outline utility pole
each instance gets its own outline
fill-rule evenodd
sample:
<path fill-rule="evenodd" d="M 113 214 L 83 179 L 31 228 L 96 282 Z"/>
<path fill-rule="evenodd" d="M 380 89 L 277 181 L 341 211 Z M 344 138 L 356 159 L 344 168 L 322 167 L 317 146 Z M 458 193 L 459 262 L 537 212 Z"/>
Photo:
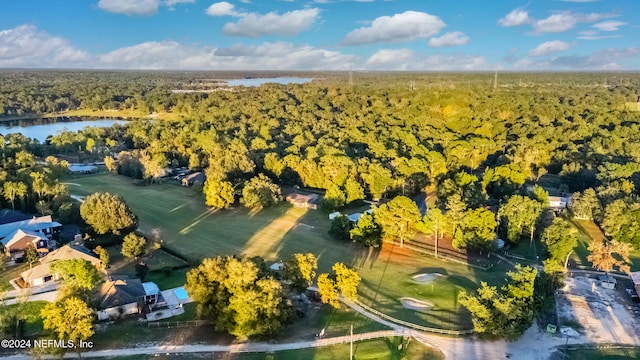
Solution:
<path fill-rule="evenodd" d="M 494 89 L 498 88 L 497 87 L 498 76 L 498 72 L 497 69 L 495 73 L 494 84 Z"/>
<path fill-rule="evenodd" d="M 350 328 L 350 360 L 353 360 L 353 326 L 351 323 Z"/>

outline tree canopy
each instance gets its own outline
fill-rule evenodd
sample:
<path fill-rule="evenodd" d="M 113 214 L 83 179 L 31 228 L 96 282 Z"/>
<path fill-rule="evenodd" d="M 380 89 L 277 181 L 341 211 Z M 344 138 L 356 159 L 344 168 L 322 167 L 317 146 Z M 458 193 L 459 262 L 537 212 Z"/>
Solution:
<path fill-rule="evenodd" d="M 84 221 L 98 234 L 105 234 L 110 233 L 118 235 L 123 231 L 136 229 L 137 223 L 137 217 L 120 196 L 107 193 L 95 193 L 86 197 L 80 207 L 80 213 Z"/>
<path fill-rule="evenodd" d="M 216 257 L 204 259 L 201 265 L 188 272 L 185 288 L 197 303 L 197 311 L 201 318 L 212 320 L 217 331 L 225 330 L 240 339 L 246 339 L 252 337 L 262 337 L 276 334 L 282 331 L 291 314 L 291 303 L 284 297 L 282 286 L 268 274 L 261 258 Z"/>
<path fill-rule="evenodd" d="M 486 282 L 482 282 L 480 287 L 475 295 L 462 292 L 458 295 L 458 301 L 471 312 L 475 331 L 491 338 L 502 338 L 513 341 L 519 338 L 532 324 L 534 312 L 534 284 L 537 272 L 535 268 L 516 265 L 516 271 L 507 273 L 509 279 L 508 283 L 499 290 L 494 286 L 489 286 Z"/>

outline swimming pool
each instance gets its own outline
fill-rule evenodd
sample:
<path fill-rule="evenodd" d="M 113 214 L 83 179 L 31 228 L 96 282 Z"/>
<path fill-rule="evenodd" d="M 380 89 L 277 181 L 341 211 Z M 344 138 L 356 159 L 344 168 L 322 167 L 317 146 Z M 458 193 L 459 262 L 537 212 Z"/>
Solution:
<path fill-rule="evenodd" d="M 182 287 L 174 289 L 174 292 L 177 298 L 181 300 L 185 300 L 189 298 L 187 291 Z"/>

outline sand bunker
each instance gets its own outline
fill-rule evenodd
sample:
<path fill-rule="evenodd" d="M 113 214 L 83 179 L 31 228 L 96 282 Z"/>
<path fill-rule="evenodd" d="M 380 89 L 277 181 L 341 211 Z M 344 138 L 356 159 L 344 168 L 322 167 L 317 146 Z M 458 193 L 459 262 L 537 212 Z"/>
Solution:
<path fill-rule="evenodd" d="M 425 273 L 423 274 L 419 274 L 412 277 L 412 278 L 415 282 L 423 284 L 426 283 L 432 282 L 444 276 L 444 275 L 437 273 Z"/>
<path fill-rule="evenodd" d="M 406 308 L 417 311 L 422 312 L 426 312 L 430 311 L 433 307 L 433 304 L 423 301 L 408 297 L 405 297 L 400 299 L 401 304 Z"/>

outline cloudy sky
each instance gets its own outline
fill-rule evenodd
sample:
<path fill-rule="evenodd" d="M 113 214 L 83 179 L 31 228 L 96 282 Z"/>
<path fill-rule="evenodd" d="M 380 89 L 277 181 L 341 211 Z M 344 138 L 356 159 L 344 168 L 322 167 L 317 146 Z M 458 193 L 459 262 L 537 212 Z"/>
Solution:
<path fill-rule="evenodd" d="M 640 70 L 640 39 L 639 0 L 283 0 L 231 0 L 219 2 L 202 0 L 1 0 L 0 5 L 0 68 L 93 68 L 138 69 L 251 70 L 431 70 Z"/>

